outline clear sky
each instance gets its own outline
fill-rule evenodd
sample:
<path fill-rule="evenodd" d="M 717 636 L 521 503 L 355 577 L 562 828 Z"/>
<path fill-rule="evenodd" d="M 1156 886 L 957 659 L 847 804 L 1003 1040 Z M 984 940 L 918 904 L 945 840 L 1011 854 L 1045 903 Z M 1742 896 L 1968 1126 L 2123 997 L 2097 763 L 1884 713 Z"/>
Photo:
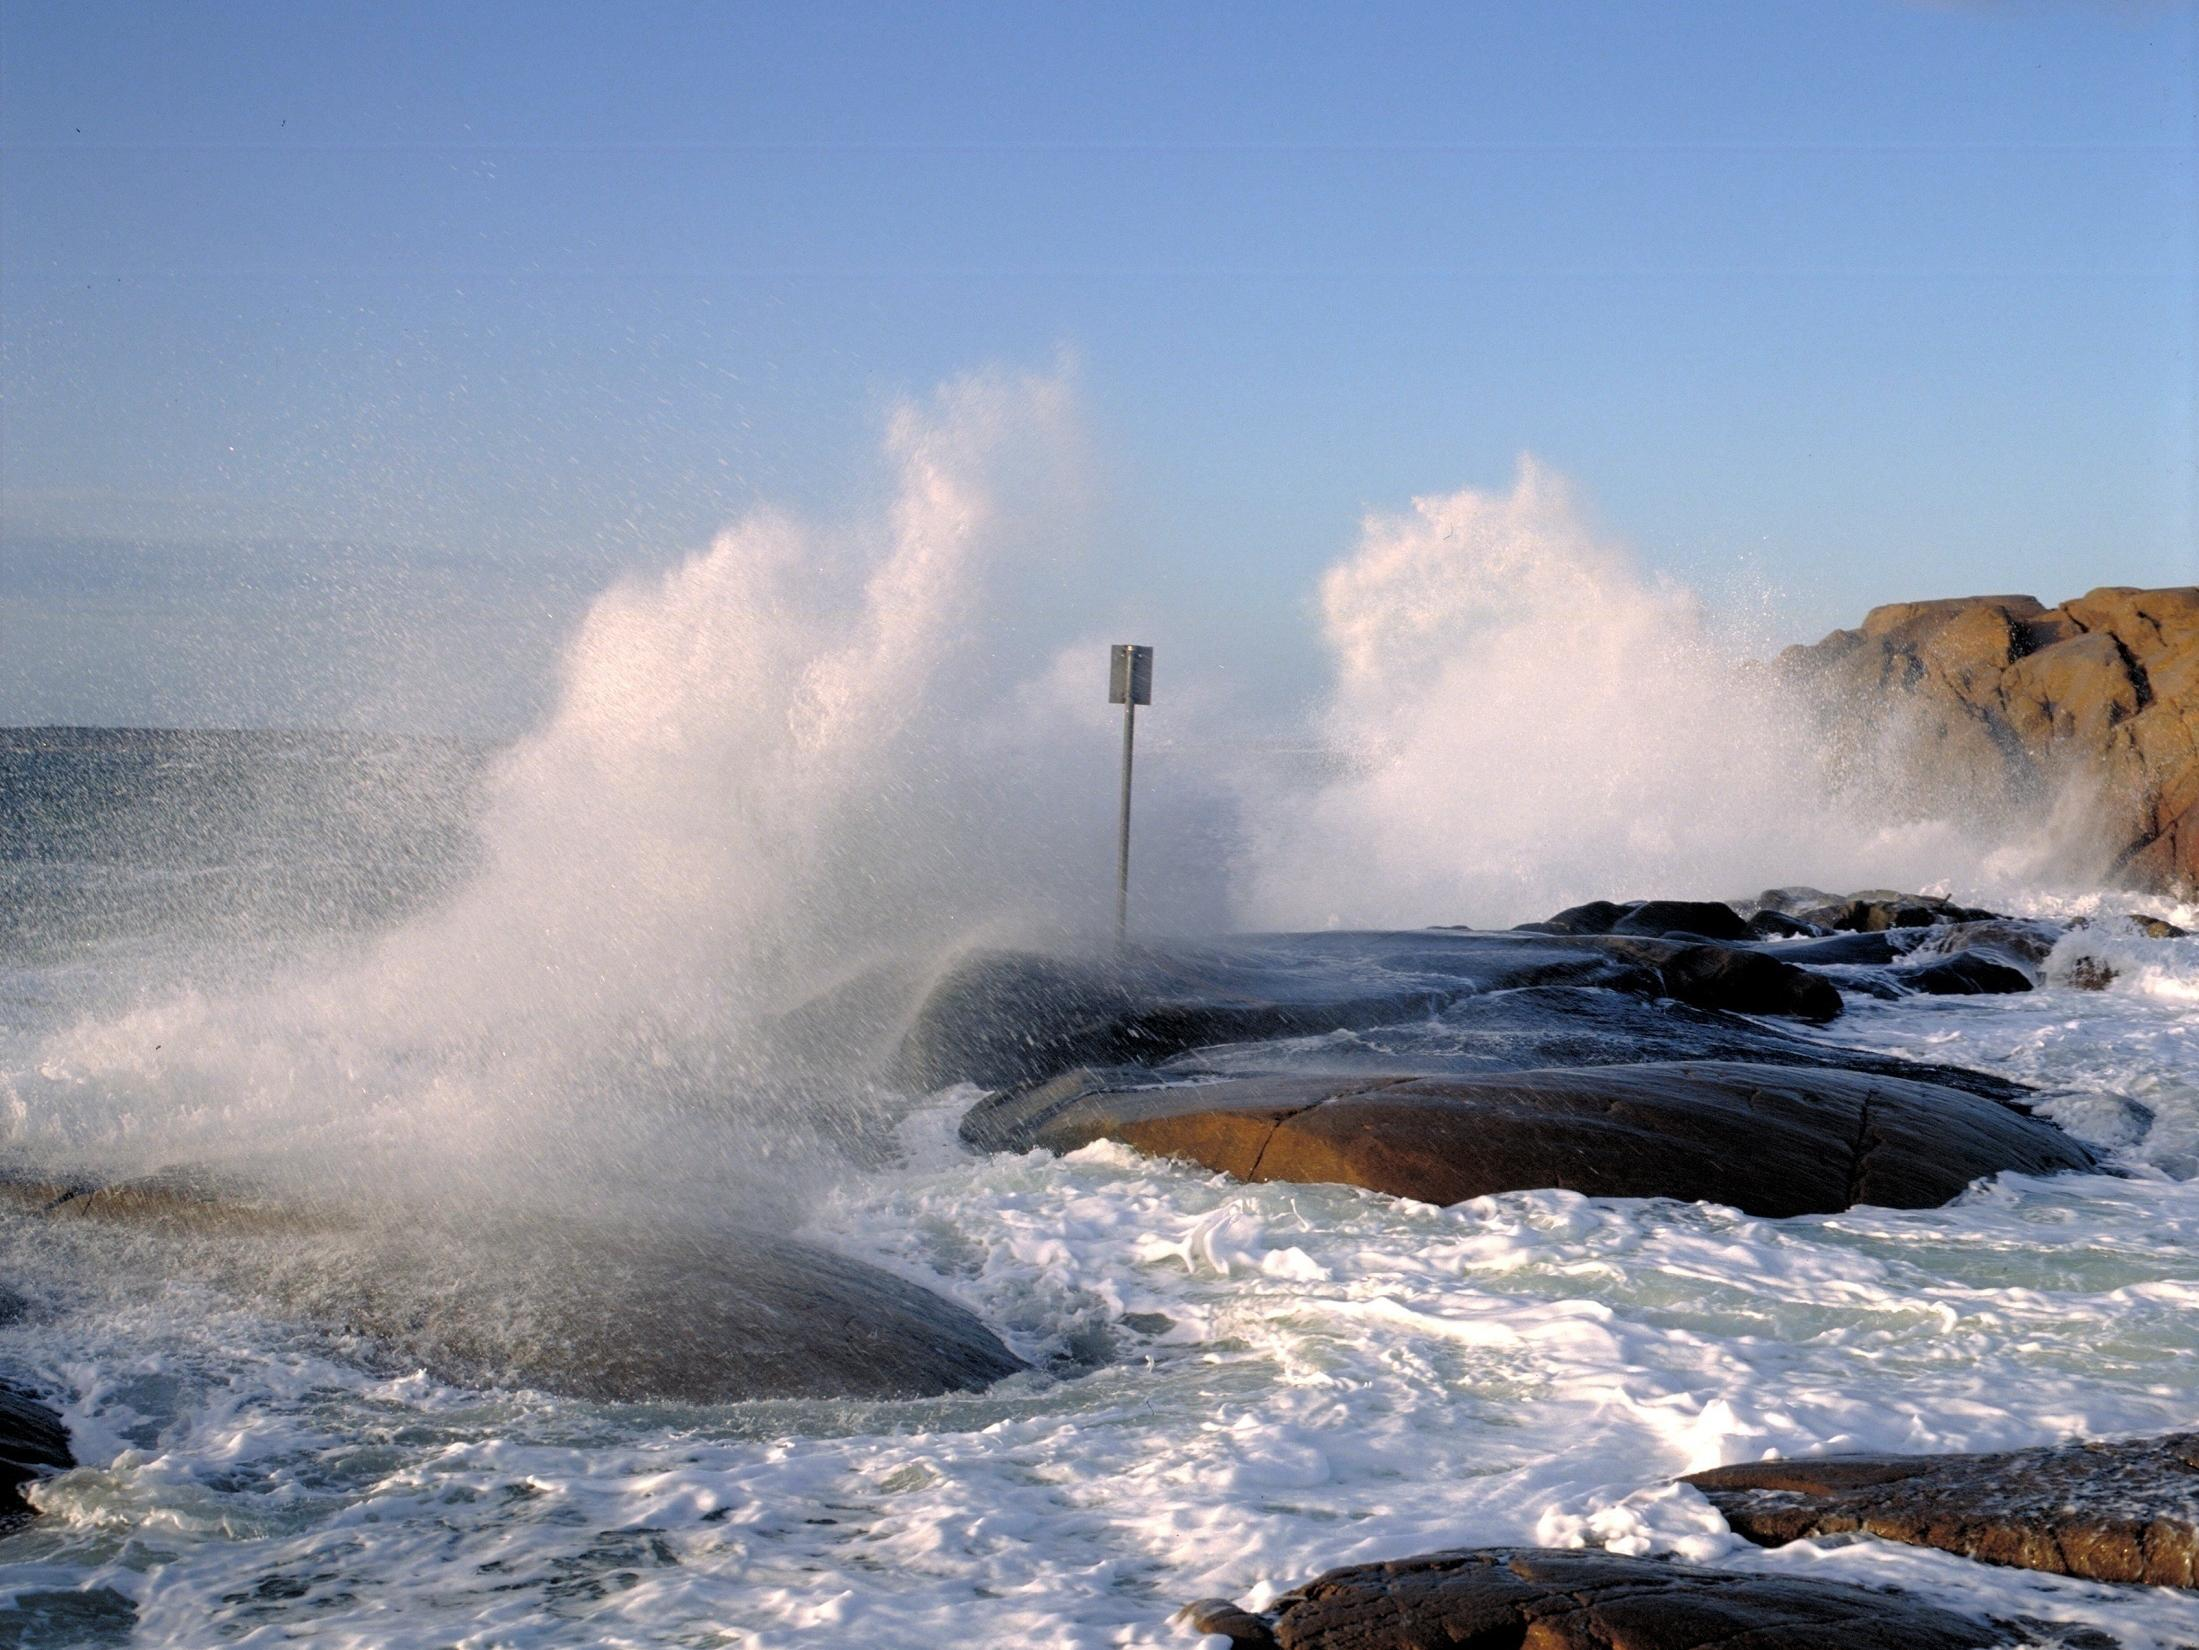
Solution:
<path fill-rule="evenodd" d="M 1307 594 L 1368 509 L 1507 477 L 1522 450 L 1572 476 L 1647 560 L 1713 594 L 1766 579 L 1787 633 L 1811 638 L 1882 600 L 2014 588 L 2056 600 L 2096 584 L 2195 580 L 2195 339 L 2199 270 L 2199 13 L 2190 4 L 1524 0 L 1505 4 L 311 4 L 7 0 L 0 27 L 0 721 L 374 721 L 504 728 L 539 690 L 552 636 L 609 573 L 689 549 L 760 498 L 825 509 L 874 445 L 882 407 L 970 367 L 1073 360 L 1101 462 L 1100 524 L 1132 585 L 1254 681 L 1288 681 L 1311 633 Z"/>

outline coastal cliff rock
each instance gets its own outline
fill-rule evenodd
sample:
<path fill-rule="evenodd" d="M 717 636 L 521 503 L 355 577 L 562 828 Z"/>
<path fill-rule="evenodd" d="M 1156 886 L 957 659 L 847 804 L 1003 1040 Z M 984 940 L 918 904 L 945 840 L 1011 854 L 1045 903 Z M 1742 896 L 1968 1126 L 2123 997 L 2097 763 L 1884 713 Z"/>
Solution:
<path fill-rule="evenodd" d="M 1837 758 L 1867 758 L 1866 743 L 1891 733 L 1893 754 L 1918 807 L 1967 809 L 1980 804 L 2043 808 L 2072 785 L 2094 803 L 2103 870 L 2140 889 L 2183 894 L 2199 891 L 2199 586 L 2151 590 L 2110 586 L 2050 609 L 2031 596 L 1986 596 L 1890 605 L 1871 610 L 1859 629 L 1837 631 L 1814 645 L 1788 648 L 1777 661 L 1782 676 L 1804 690 L 1823 717 Z"/>
<path fill-rule="evenodd" d="M 999 1149 L 1075 1150 L 1103 1138 L 1252 1181 L 1334 1182 L 1441 1205 L 1508 1191 L 1558 1187 L 1592 1196 L 1659 1197 L 1725 1204 L 1764 1218 L 1836 1212 L 1861 1204 L 1917 1209 L 1945 1204 L 1977 1178 L 2008 1170 L 2035 1174 L 2094 1167 L 2092 1153 L 2053 1125 L 1999 1102 L 1938 1085 L 1891 1077 L 1720 1061 L 1682 1061 L 1462 1076 L 1257 1077 L 1160 1087 L 1105 1073 L 1078 1073 L 978 1102 L 963 1123 L 964 1139 Z"/>
<path fill-rule="evenodd" d="M 1703 1491 L 1738 1534 L 1763 1546 L 1849 1532 L 1947 1550 L 1980 1561 L 2102 1581 L 2191 1588 L 2199 1585 L 2199 1432 L 2146 1439 L 1955 1456 L 1856 1456 L 1738 1464 L 1695 1474 L 1685 1480 Z"/>
<path fill-rule="evenodd" d="M 1971 1650 L 2013 1642 L 2004 1630 L 1893 1591 L 1780 1576 L 1726 1572 L 1584 1550 L 1499 1548 L 1460 1550 L 1333 1570 L 1254 1613 L 1223 1600 L 1200 1601 L 1182 1612 L 1192 1628 L 1225 1638 L 1233 1650 L 1431 1650 L 1437 1647 L 1530 1647 L 1534 1650 Z"/>

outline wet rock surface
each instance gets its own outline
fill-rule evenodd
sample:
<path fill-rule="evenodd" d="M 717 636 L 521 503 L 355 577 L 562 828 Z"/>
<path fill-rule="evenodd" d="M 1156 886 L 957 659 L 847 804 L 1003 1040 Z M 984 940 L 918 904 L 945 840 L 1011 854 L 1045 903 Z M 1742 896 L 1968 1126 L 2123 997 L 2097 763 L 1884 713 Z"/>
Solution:
<path fill-rule="evenodd" d="M 1572 1550 L 1496 1548 L 1453 1551 L 1334 1570 L 1281 1597 L 1266 1611 L 1253 1613 L 1222 1600 L 1201 1601 L 1183 1612 L 1191 1627 L 1228 1638 L 1233 1650 L 1659 1650 L 1979 1650 L 2020 1641 L 2006 1630 L 1886 1589 L 1688 1567 L 1674 1562 Z"/>
<path fill-rule="evenodd" d="M 289 1314 L 373 1340 L 451 1380 L 524 1386 L 602 1401 L 728 1402 L 766 1398 L 902 1398 L 978 1389 L 1025 1367 L 974 1315 L 927 1290 L 846 1256 L 775 1234 L 682 1222 L 656 1226 L 516 1218 L 464 1227 L 253 1202 L 240 1190 L 190 1174 L 90 1187 L 20 1173 L 0 1182 L 0 1197 L 44 1220 L 89 1220 L 171 1237 L 174 1262 Z"/>
<path fill-rule="evenodd" d="M 2032 978 L 2020 968 L 1973 950 L 1945 957 L 1901 971 L 1893 978 L 1911 991 L 1935 995 L 1990 995 L 2028 992 L 2034 988 Z"/>
<path fill-rule="evenodd" d="M 1945 1549 L 1976 1560 L 2102 1581 L 2192 1588 L 2199 1585 L 2199 1432 L 2120 1442 L 2099 1442 L 2002 1453 L 1946 1456 L 1855 1456 L 1728 1466 L 1690 1476 L 1739 1534 L 1761 1545 L 1775 1545 L 1811 1537 L 1860 1532 L 1897 1542 Z"/>
<path fill-rule="evenodd" d="M 1596 987 L 1642 999 L 1668 997 L 1702 1008 L 1812 1020 L 1833 1019 L 1841 1010 L 1838 987 L 1785 960 L 1742 946 L 1633 935 L 1440 930 L 1256 936 L 1222 942 L 1140 947 L 1118 956 L 983 951 L 962 958 L 927 992 L 892 1061 L 895 1081 L 922 1090 L 965 1081 L 997 1086 L 1042 1079 L 1071 1067 L 1158 1062 L 1201 1047 L 1373 1027 L 1434 1015 L 1465 999 L 1490 993 L 1556 985 Z"/>
<path fill-rule="evenodd" d="M 28 1392 L 0 1380 L 0 1533 L 4 1533 L 35 1515 L 23 1491 L 34 1480 L 74 1466 L 68 1435 L 58 1414 Z"/>
<path fill-rule="evenodd" d="M 1067 1152 L 1104 1138 L 1252 1181 L 1336 1182 L 1440 1205 L 1512 1190 L 1558 1188 L 1595 1196 L 1662 1197 L 1725 1204 L 1767 1217 L 1834 1212 L 1863 1203 L 1918 1209 L 1946 1203 L 1975 1179 L 2006 1170 L 2043 1173 L 2095 1167 L 2091 1152 L 2048 1122 L 1961 1090 L 1899 1078 L 1729 1062 L 1693 1061 L 1534 1070 L 1474 1076 L 1253 1077 L 1164 1087 L 1136 1086 L 1135 1075 L 1086 1071 L 981 1100 L 964 1119 L 963 1138 L 982 1147 Z"/>

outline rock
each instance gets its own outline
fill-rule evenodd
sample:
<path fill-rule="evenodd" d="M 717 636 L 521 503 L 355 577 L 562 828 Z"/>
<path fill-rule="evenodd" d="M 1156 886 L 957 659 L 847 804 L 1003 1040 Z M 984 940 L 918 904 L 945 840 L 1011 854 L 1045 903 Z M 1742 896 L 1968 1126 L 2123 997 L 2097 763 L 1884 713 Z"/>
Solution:
<path fill-rule="evenodd" d="M 1814 968 L 1830 966 L 1875 966 L 1887 964 L 1905 955 L 1924 938 L 1924 930 L 1831 933 L 1822 938 L 1796 940 L 1779 944 L 1766 954 L 1793 965 Z"/>
<path fill-rule="evenodd" d="M 1778 669 L 1813 703 L 1834 762 L 1862 761 L 1887 740 L 1921 811 L 1939 813 L 2018 807 L 2045 813 L 2068 792 L 2092 806 L 2100 845 L 2097 869 L 2137 887 L 2177 895 L 2199 890 L 2199 585 L 2155 590 L 2107 587 L 2048 610 L 2031 597 L 1977 597 L 1876 608 L 1860 627 L 1781 654 Z"/>
<path fill-rule="evenodd" d="M 1827 1022 L 1844 1012 L 1838 986 L 1821 976 L 1761 952 L 1722 945 L 1688 945 L 1661 959 L 1657 965 L 1667 995 L 1699 1008 Z"/>
<path fill-rule="evenodd" d="M 1858 1531 L 1896 1542 L 1940 1548 L 1980 1561 L 2102 1581 L 2191 1588 L 2199 1585 L 2199 1432 L 2111 1443 L 2084 1443 L 2002 1453 L 1941 1456 L 1852 1456 L 1727 1466 L 1689 1476 L 1742 1536 L 1763 1545 Z"/>
<path fill-rule="evenodd" d="M 1513 1190 L 1560 1188 L 1592 1196 L 1661 1197 L 1725 1204 L 1765 1217 L 1834 1212 L 1862 1203 L 1916 1209 L 1944 1204 L 1977 1178 L 2006 1170 L 2037 1174 L 2096 1166 L 2091 1152 L 2049 1122 L 1957 1089 L 1899 1078 L 1735 1062 L 1683 1061 L 1470 1075 L 1267 1076 L 1158 1087 L 1118 1073 L 1078 1073 L 980 1100 L 963 1121 L 964 1139 L 990 1148 L 1071 1151 L 1103 1138 L 1252 1181 L 1336 1182 L 1441 1205 Z"/>
<path fill-rule="evenodd" d="M 1221 1600 L 1205 1601 L 1183 1612 L 1193 1628 L 1226 1636 L 1235 1650 L 1699 1650 L 1979 1650 L 2011 1642 L 2004 1630 L 1893 1591 L 1791 1577 L 1700 1569 L 1668 1560 L 1629 1558 L 1588 1550 L 1490 1548 L 1452 1551 L 1334 1570 L 1276 1599 L 1268 1611 L 1253 1613 Z"/>
<path fill-rule="evenodd" d="M 764 1398 L 902 1398 L 978 1389 L 1026 1366 L 968 1311 L 878 1268 L 781 1235 L 687 1221 L 641 1224 L 555 1218 L 485 1218 L 463 1225 L 446 1216 L 392 1209 L 369 1221 L 350 1211 L 269 1204 L 206 1175 L 168 1175 L 95 1188 L 21 1173 L 0 1183 L 0 1195 L 48 1220 L 91 1220 L 173 1237 L 175 1262 L 310 1321 L 378 1341 L 400 1357 L 467 1384 L 518 1384 L 595 1400 L 717 1403 Z"/>
<path fill-rule="evenodd" d="M 1568 908 L 1540 922 L 1519 925 L 1519 930 L 1564 935 L 1601 935 L 1611 932 L 1615 924 L 1639 908 L 1644 903 L 1639 901 L 1624 903 L 1599 900 Z"/>
<path fill-rule="evenodd" d="M 1974 951 L 2005 961 L 2036 966 L 2044 962 L 2065 931 L 2061 925 L 2047 921 L 2005 918 L 1957 923 L 1935 931 L 1918 946 L 1918 953 L 1951 954 Z"/>
<path fill-rule="evenodd" d="M 1467 996 L 1447 1006 L 1437 1022 L 1411 1022 L 1291 1045 L 1243 1044 L 1191 1052 L 1156 1068 L 1120 1067 L 1118 1088 L 1220 1076 L 1290 1075 L 1373 1076 L 1478 1074 L 1564 1066 L 1597 1066 L 1685 1060 L 1725 1060 L 1871 1073 L 1937 1083 L 2022 1106 L 2033 1091 L 1999 1076 L 1843 1046 L 1818 1035 L 1799 1036 L 1770 1021 L 1598 988 L 1545 985 Z"/>
<path fill-rule="evenodd" d="M 1755 897 L 1754 906 L 1760 910 L 1768 910 L 1791 916 L 1802 910 L 1835 902 L 1835 896 L 1822 889 L 1804 885 L 1794 885 L 1763 890 Z"/>
<path fill-rule="evenodd" d="M 1160 1062 L 1204 1047 L 1373 1027 L 1427 1018 L 1476 995 L 1554 985 L 1594 986 L 1647 998 L 1668 997 L 1706 1008 L 1825 1021 L 1842 1012 L 1838 989 L 1786 961 L 1746 948 L 1626 935 L 1562 936 L 1518 932 L 1428 931 L 1276 935 L 1137 949 L 1124 956 L 1063 956 L 993 951 L 973 953 L 955 963 L 925 997 L 900 1043 L 891 1074 L 905 1088 L 933 1089 L 961 1081 L 1002 1088 L 1078 1067 Z"/>
<path fill-rule="evenodd" d="M 1330 933 L 1247 937 L 1199 944 L 1141 947 L 1122 955 L 1055 956 L 1001 951 L 976 952 L 957 960 L 925 997 L 899 1046 L 891 1074 L 902 1086 L 928 1090 L 965 1080 L 994 1087 L 1041 1079 L 1078 1066 L 1160 1061 L 1199 1047 L 1383 1025 L 1428 1016 L 1474 993 L 1552 984 L 1602 985 L 1652 996 L 1665 992 L 1655 968 L 1598 943 L 1527 933 L 1429 930 L 1399 933 Z"/>
<path fill-rule="evenodd" d="M 2118 970 L 2105 960 L 2089 954 L 2080 954 L 2069 959 L 2060 971 L 2062 982 L 2073 989 L 2088 991 L 2105 991 L 2119 976 Z"/>
<path fill-rule="evenodd" d="M 1998 914 L 1960 905 L 1938 896 L 1907 895 L 1885 890 L 1871 890 L 1797 912 L 1796 916 L 1833 932 L 1870 932 L 1931 927 L 1941 924 L 1989 920 Z"/>
<path fill-rule="evenodd" d="M 0 1381 L 0 1535 L 29 1519 L 35 1512 L 22 1491 L 32 1480 L 74 1467 L 67 1431 L 56 1413 L 24 1391 Z"/>
<path fill-rule="evenodd" d="M 1749 937 L 1759 939 L 1818 937 L 1828 933 L 1827 929 L 1776 910 L 1766 908 L 1755 911 L 1745 920 Z"/>
<path fill-rule="evenodd" d="M 1898 972 L 1894 977 L 1913 992 L 1936 995 L 2008 994 L 2032 991 L 2034 981 L 2020 969 L 1975 952 L 1964 952 Z"/>
<path fill-rule="evenodd" d="M 1608 933 L 1651 936 L 1681 934 L 1713 940 L 1744 940 L 1752 937 L 1746 923 L 1732 907 L 1718 902 L 1651 900 L 1638 905 L 1613 922 Z"/>

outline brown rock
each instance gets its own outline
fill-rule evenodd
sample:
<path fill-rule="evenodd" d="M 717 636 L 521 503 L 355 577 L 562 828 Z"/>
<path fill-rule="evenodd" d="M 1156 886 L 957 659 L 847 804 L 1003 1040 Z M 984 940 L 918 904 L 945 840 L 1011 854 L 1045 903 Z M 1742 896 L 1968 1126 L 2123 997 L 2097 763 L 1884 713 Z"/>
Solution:
<path fill-rule="evenodd" d="M 2183 1587 L 2199 1586 L 2199 1432 L 2114 1443 L 2088 1443 L 2003 1453 L 1942 1456 L 1862 1456 L 1733 1465 L 1690 1476 L 1739 1534 L 1762 1545 L 1855 1531 L 1902 1543 L 1940 1548 L 1981 1561 L 2097 1580 Z"/>
<path fill-rule="evenodd" d="M 1828 1582 L 1700 1569 L 1664 1560 L 1626 1558 L 1593 1551 L 1495 1548 L 1453 1551 L 1334 1570 L 1276 1600 L 1271 1610 L 1256 1614 L 1217 1599 L 1192 1606 L 1184 1613 L 1193 1627 L 1228 1637 L 1234 1650 L 1696 1650 L 1976 1650 L 2010 1642 L 2003 1630 L 1893 1591 Z"/>
<path fill-rule="evenodd" d="M 1862 1203 L 1912 1209 L 1944 1204 L 1977 1178 L 2005 1170 L 2040 1173 L 2093 1166 L 2091 1153 L 2052 1125 L 1998 1102 L 1934 1084 L 1858 1073 L 1721 1061 L 1679 1061 L 1464 1076 L 1252 1077 L 1205 1084 L 1134 1088 L 1099 1074 L 1073 1074 L 1033 1090 L 990 1097 L 973 1108 L 964 1135 L 1066 1153 L 1103 1138 L 1254 1181 L 1337 1182 L 1441 1205 L 1512 1190 L 1558 1188 L 1595 1196 L 1661 1197 L 1727 1204 L 1762 1217 L 1834 1212 Z"/>
<path fill-rule="evenodd" d="M 2045 809 L 2063 789 L 2075 786 L 2097 815 L 2100 870 L 2147 889 L 2176 893 L 2199 891 L 2199 586 L 2146 591 L 2111 586 L 2047 610 L 2030 597 L 1982 597 L 1902 604 L 1873 610 L 1861 627 L 1782 654 L 1780 667 L 1818 706 L 1836 763 L 1871 753 L 1888 731 L 1918 805 L 1929 810 L 2018 806 Z"/>

